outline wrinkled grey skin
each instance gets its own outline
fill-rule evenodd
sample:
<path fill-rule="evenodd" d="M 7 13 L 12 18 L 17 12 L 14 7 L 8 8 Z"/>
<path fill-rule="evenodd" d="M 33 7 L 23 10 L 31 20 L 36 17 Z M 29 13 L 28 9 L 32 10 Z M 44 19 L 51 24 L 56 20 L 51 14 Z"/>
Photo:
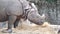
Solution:
<path fill-rule="evenodd" d="M 30 6 L 28 1 L 24 0 L 0 0 L 0 22 L 7 21 L 8 21 L 8 29 L 1 32 L 7 32 L 11 33 L 12 31 L 12 26 L 14 23 L 14 28 L 16 28 L 16 26 L 17 26 L 19 21 L 20 21 L 21 18 L 25 18 L 26 15 L 26 18 L 30 20 L 30 21 L 35 23 L 36 24 L 40 25 L 43 24 L 43 20 L 41 16 L 38 14 L 37 10 L 33 8 Z"/>

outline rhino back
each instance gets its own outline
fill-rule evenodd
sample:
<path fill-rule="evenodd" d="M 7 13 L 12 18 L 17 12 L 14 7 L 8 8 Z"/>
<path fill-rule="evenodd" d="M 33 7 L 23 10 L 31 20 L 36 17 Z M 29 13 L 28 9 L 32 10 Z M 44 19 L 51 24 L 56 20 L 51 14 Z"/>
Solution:
<path fill-rule="evenodd" d="M 0 0 L 0 12 L 3 13 L 7 13 L 7 15 L 22 15 L 23 13 L 23 11 L 21 3 L 17 0 Z"/>

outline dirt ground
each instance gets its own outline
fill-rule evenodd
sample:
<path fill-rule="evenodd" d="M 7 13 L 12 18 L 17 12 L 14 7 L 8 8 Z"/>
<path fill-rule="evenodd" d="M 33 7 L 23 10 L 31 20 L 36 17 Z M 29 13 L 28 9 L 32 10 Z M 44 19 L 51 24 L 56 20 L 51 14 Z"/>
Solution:
<path fill-rule="evenodd" d="M 48 25 L 45 25 L 48 23 L 45 23 L 45 24 L 41 26 L 42 25 L 35 25 L 31 26 L 33 25 L 30 26 L 26 24 L 22 24 L 22 25 L 14 29 L 13 27 L 13 32 L 11 33 L 2 33 L 1 31 L 5 29 L 6 28 L 0 29 L 0 33 L 1 34 L 57 34 L 57 31 L 53 30 L 55 29 L 53 28 Z"/>
<path fill-rule="evenodd" d="M 55 30 L 55 28 L 54 28 L 55 26 L 53 26 L 51 27 L 50 24 L 48 22 L 45 22 L 43 25 L 37 25 L 32 23 L 31 25 L 30 22 L 27 20 L 27 21 L 22 21 L 22 25 L 19 24 L 18 27 L 14 29 L 13 27 L 13 32 L 12 33 L 3 33 L 2 30 L 5 30 L 7 28 L 7 24 L 6 25 L 3 24 L 4 27 L 2 28 L 2 26 L 0 26 L 0 34 L 57 34 L 57 30 Z M 7 23 L 7 22 L 6 23 Z M 1 24 L 0 24 L 1 25 Z M 56 27 L 57 27 L 57 26 Z"/>

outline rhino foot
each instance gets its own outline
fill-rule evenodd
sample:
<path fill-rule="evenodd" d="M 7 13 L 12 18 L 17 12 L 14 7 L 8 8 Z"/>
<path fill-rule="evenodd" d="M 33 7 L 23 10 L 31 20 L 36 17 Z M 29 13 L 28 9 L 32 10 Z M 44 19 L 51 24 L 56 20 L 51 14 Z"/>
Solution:
<path fill-rule="evenodd" d="M 12 33 L 12 29 L 7 29 L 5 30 L 1 31 L 4 33 Z"/>

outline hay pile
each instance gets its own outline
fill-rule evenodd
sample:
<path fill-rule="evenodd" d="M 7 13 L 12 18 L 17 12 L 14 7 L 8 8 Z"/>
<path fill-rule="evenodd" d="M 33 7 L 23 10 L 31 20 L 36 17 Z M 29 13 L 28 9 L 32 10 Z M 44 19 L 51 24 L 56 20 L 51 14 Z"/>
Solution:
<path fill-rule="evenodd" d="M 30 26 L 26 24 L 23 23 L 22 26 L 16 28 L 22 33 L 28 34 L 26 33 L 31 34 L 57 34 L 54 30 L 54 29 L 49 26 L 50 24 L 49 25 L 46 21 L 43 25 L 37 25 L 33 24 Z"/>
<path fill-rule="evenodd" d="M 13 33 L 11 34 L 57 34 L 53 28 L 48 25 L 51 25 L 47 23 L 49 22 L 46 22 L 42 25 L 31 24 L 27 24 L 25 21 L 25 23 L 23 22 L 21 26 L 19 26 L 16 28 L 14 29 L 13 27 Z M 0 30 L 0 34 L 10 34 L 8 33 L 2 33 L 1 31 L 5 29 L 5 28 L 1 29 Z M 29 23 L 29 22 L 28 21 L 28 23 Z"/>

